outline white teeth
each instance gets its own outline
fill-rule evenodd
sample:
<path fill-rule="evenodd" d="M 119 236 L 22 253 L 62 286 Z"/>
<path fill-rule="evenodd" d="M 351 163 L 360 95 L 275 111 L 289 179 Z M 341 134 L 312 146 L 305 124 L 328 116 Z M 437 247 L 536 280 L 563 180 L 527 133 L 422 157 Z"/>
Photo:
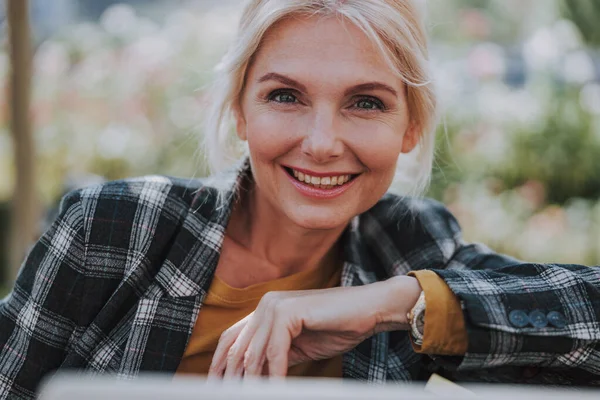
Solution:
<path fill-rule="evenodd" d="M 298 180 L 322 189 L 331 189 L 336 186 L 340 186 L 343 185 L 349 181 L 352 175 L 346 175 L 326 177 L 315 177 L 311 176 L 299 171 L 292 169 L 293 174 Z"/>

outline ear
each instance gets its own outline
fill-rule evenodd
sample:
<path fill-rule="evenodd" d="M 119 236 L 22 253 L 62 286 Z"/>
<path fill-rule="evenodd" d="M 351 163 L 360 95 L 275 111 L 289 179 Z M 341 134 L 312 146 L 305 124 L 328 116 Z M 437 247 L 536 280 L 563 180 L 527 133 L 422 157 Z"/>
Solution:
<path fill-rule="evenodd" d="M 247 140 L 246 123 L 244 116 L 241 109 L 241 104 L 240 106 L 239 104 L 234 107 L 233 111 L 234 117 L 236 121 L 236 130 L 237 136 L 241 139 L 239 140 L 245 141 Z"/>
<path fill-rule="evenodd" d="M 421 134 L 419 125 L 412 121 L 409 126 L 404 135 L 403 139 L 401 153 L 409 153 L 415 148 L 419 141 Z"/>

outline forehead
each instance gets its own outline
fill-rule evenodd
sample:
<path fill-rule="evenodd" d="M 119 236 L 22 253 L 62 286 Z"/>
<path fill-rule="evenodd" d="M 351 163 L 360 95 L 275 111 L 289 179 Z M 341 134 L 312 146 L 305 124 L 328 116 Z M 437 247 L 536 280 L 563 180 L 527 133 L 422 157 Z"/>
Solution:
<path fill-rule="evenodd" d="M 355 80 L 367 80 L 380 79 L 390 83 L 399 79 L 386 62 L 378 48 L 356 25 L 340 17 L 327 17 L 316 16 L 290 18 L 280 21 L 268 30 L 254 59 L 252 69 L 256 73 L 263 71 L 294 74 L 299 75 L 318 72 L 321 77 L 333 73 L 340 79 L 346 77 Z"/>

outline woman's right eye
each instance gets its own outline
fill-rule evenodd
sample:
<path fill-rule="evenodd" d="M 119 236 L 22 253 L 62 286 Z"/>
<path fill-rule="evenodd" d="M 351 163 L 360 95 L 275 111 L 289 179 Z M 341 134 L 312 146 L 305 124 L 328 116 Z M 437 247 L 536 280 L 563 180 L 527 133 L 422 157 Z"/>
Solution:
<path fill-rule="evenodd" d="M 297 102 L 297 97 L 287 92 L 274 92 L 269 96 L 269 100 L 272 101 L 280 103 L 293 103 Z"/>

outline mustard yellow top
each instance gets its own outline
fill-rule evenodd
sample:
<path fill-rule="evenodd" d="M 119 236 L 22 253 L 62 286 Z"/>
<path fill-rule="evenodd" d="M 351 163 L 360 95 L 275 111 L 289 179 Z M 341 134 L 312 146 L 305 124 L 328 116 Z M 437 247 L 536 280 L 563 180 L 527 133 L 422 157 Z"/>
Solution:
<path fill-rule="evenodd" d="M 335 287 L 340 285 L 341 269 L 333 265 L 329 268 L 306 271 L 278 279 L 242 288 L 231 287 L 215 276 L 201 309 L 189 342 L 177 372 L 179 374 L 207 374 L 217 343 L 222 332 L 250 313 L 254 311 L 263 295 L 270 291 L 281 291 L 319 289 Z M 425 270 L 408 273 L 416 277 L 425 293 L 426 306 L 423 344 L 419 346 L 413 343 L 414 350 L 419 353 L 445 355 L 462 355 L 467 351 L 468 340 L 463 313 L 458 299 L 440 277 L 432 271 Z M 290 376 L 331 377 L 341 377 L 341 355 L 332 359 L 304 363 L 290 368 L 288 372 Z M 224 241 L 220 262 L 231 262 L 251 270 L 253 264 L 264 263 L 234 241 L 226 237 Z"/>
<path fill-rule="evenodd" d="M 340 285 L 341 269 L 334 264 L 331 267 L 305 271 L 282 278 L 249 286 L 245 288 L 233 288 L 215 276 L 200 311 L 189 342 L 177 372 L 179 374 L 207 374 L 215 350 L 222 332 L 255 310 L 262 296 L 270 291 L 282 291 L 320 289 L 336 287 Z M 291 367 L 288 372 L 288 376 L 327 377 L 341 377 L 342 366 L 341 355 L 332 359 L 308 362 Z M 253 264 L 266 262 L 255 256 L 243 247 L 226 236 L 219 262 L 234 262 L 240 267 L 250 271 Z"/>

